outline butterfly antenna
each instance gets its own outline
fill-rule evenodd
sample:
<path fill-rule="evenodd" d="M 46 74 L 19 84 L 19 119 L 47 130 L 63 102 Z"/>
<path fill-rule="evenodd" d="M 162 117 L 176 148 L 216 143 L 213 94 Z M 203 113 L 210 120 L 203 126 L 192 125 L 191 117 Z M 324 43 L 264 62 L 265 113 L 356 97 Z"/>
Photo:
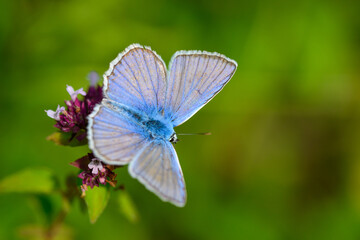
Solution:
<path fill-rule="evenodd" d="M 203 133 L 177 133 L 177 135 L 211 135 L 211 133 L 210 132 L 207 132 Z"/>

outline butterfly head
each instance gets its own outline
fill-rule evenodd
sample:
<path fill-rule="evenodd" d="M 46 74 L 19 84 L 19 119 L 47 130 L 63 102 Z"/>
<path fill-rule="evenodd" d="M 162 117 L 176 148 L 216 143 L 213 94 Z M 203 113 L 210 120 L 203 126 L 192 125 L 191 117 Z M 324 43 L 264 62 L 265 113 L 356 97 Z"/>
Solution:
<path fill-rule="evenodd" d="M 169 141 L 172 143 L 176 143 L 180 140 L 177 138 L 177 136 L 175 132 L 170 136 Z"/>

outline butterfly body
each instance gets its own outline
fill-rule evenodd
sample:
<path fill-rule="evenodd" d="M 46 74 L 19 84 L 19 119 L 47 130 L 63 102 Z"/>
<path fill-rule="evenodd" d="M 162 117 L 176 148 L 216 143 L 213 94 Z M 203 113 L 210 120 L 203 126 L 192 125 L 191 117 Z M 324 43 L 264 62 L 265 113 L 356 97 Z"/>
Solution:
<path fill-rule="evenodd" d="M 139 126 L 139 133 L 141 133 L 143 137 L 149 140 L 158 140 L 169 141 L 172 139 L 171 137 L 176 135 L 172 123 L 159 113 L 153 112 L 152 116 L 148 116 L 146 113 L 132 108 L 128 106 L 111 101 L 107 100 L 103 100 L 103 105 L 119 114 L 122 117 L 126 119 L 131 123 Z"/>
<path fill-rule="evenodd" d="M 170 141 L 172 135 L 175 133 L 171 125 L 166 123 L 167 122 L 159 120 L 153 119 L 151 119 L 143 123 L 150 136 L 151 139 L 157 139 L 166 140 Z"/>
<path fill-rule="evenodd" d="M 174 128 L 187 120 L 206 104 L 221 90 L 234 74 L 237 66 L 236 62 L 220 54 L 201 51 L 178 51 L 172 58 L 168 72 L 162 58 L 149 48 L 133 43 L 110 64 L 110 68 L 104 75 L 104 98 L 101 104 L 97 105 L 89 117 L 88 132 L 89 147 L 100 160 L 108 164 L 119 165 L 129 164 L 129 173 L 162 199 L 181 207 L 186 204 L 186 192 L 184 179 L 177 155 L 172 144 L 178 141 Z"/>

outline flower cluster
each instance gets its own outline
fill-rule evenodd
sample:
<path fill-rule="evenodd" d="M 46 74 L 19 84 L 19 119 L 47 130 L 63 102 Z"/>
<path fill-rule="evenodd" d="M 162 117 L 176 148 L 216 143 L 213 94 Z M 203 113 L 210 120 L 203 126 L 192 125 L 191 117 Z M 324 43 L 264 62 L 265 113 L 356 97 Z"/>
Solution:
<path fill-rule="evenodd" d="M 50 110 L 45 110 L 48 116 L 56 120 L 56 124 L 54 126 L 60 130 L 60 133 L 71 133 L 71 138 L 67 140 L 70 142 L 75 138 L 80 142 L 86 139 L 88 121 L 87 120 L 88 115 L 92 112 L 96 104 L 100 103 L 103 97 L 102 87 L 98 85 L 99 77 L 96 72 L 92 72 L 87 76 L 90 82 L 90 86 L 87 92 L 86 92 L 81 88 L 75 91 L 73 87 L 67 85 L 66 89 L 70 96 L 71 100 L 65 101 L 66 107 L 60 107 L 58 104 L 56 111 Z M 108 183 L 115 188 L 116 183 L 115 179 L 116 175 L 113 171 L 116 166 L 107 165 L 103 163 L 92 154 L 94 153 L 88 153 L 87 155 L 71 163 L 74 166 L 82 170 L 82 171 L 78 176 L 82 181 L 81 189 L 84 195 L 88 187 L 92 188 L 95 186 L 99 187 L 99 185 Z M 79 95 L 83 96 L 82 99 L 77 98 Z"/>
<path fill-rule="evenodd" d="M 108 182 L 111 186 L 115 187 L 117 182 L 115 179 L 117 175 L 112 171 L 116 168 L 113 166 L 104 164 L 100 161 L 91 153 L 90 153 L 85 156 L 71 163 L 71 165 L 83 170 L 78 176 L 82 181 L 81 189 L 84 195 L 89 186 L 91 189 L 95 186 L 99 187 L 100 183 L 104 185 Z"/>
<path fill-rule="evenodd" d="M 103 95 L 101 86 L 97 85 L 99 78 L 96 72 L 91 72 L 88 77 L 91 84 L 89 88 L 87 93 L 81 88 L 75 91 L 72 86 L 67 86 L 66 90 L 67 90 L 72 100 L 65 101 L 66 108 L 58 106 L 56 111 L 49 110 L 45 110 L 48 116 L 56 120 L 57 121 L 54 126 L 63 132 L 72 133 L 72 137 L 76 137 L 78 141 L 82 141 L 86 136 L 87 121 L 87 117 L 92 111 L 96 104 L 101 102 Z M 78 95 L 84 96 L 83 100 L 78 99 Z"/>

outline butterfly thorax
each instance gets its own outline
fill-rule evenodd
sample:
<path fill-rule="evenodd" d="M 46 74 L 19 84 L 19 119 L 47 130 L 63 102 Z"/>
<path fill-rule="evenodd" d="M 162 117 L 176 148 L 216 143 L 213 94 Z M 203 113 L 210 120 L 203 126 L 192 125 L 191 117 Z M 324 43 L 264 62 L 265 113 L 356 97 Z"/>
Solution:
<path fill-rule="evenodd" d="M 156 139 L 168 141 L 172 142 L 176 142 L 177 140 L 176 134 L 173 128 L 171 121 L 165 119 L 163 115 L 160 113 L 155 112 L 149 116 L 146 114 L 133 108 L 112 101 L 107 99 L 103 99 L 103 104 L 129 120 L 132 124 L 140 125 L 142 130 L 143 130 L 142 135 L 147 137 L 151 139 Z"/>
<path fill-rule="evenodd" d="M 164 121 L 153 119 L 150 118 L 148 121 L 143 122 L 145 128 L 148 132 L 150 136 L 150 138 L 161 139 L 169 140 L 170 142 L 171 137 L 174 133 L 174 131 L 171 125 L 170 124 L 166 124 L 165 121 Z"/>

